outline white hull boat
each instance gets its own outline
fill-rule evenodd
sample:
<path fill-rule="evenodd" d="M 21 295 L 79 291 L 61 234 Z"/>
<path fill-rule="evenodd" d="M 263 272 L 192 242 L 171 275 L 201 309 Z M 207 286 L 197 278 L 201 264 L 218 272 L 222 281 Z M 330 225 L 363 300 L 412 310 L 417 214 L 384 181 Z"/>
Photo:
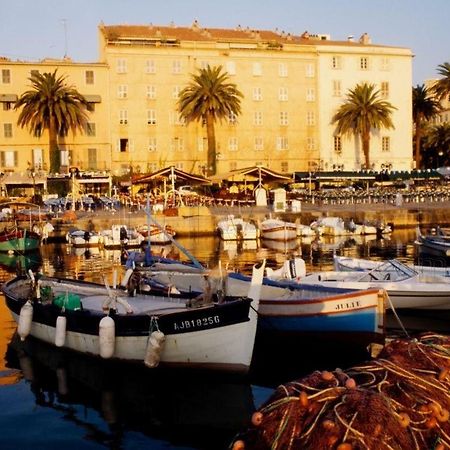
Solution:
<path fill-rule="evenodd" d="M 202 369 L 245 373 L 249 370 L 254 346 L 261 281 L 264 273 L 264 263 L 254 267 L 252 280 L 245 298 L 233 299 L 226 297 L 217 302 L 211 298 L 202 302 L 195 298 L 175 295 L 165 297 L 141 294 L 131 298 L 124 290 L 114 289 L 92 283 L 44 277 L 38 279 L 19 277 L 4 284 L 3 289 L 7 305 L 18 324 L 18 334 L 23 340 L 29 335 L 51 344 L 95 356 L 143 363 L 152 368 L 159 366 Z"/>
<path fill-rule="evenodd" d="M 266 219 L 260 223 L 260 228 L 261 238 L 269 240 L 281 241 L 285 241 L 294 240 L 297 238 L 297 225 L 291 222 L 287 222 L 279 219 Z"/>
<path fill-rule="evenodd" d="M 110 229 L 100 231 L 100 235 L 105 249 L 136 248 L 141 247 L 145 238 L 141 233 L 134 229 L 129 228 L 125 225 L 118 224 L 114 224 Z"/>
<path fill-rule="evenodd" d="M 313 284 L 328 287 L 343 287 L 355 289 L 372 289 L 376 288 L 383 289 L 388 293 L 391 302 L 386 306 L 397 309 L 450 310 L 450 281 L 444 277 L 423 275 L 419 273 L 395 260 L 385 262 L 368 272 L 354 271 L 329 271 L 312 273 L 302 278 L 302 284 Z"/>
<path fill-rule="evenodd" d="M 150 244 L 162 245 L 166 245 L 172 243 L 173 239 L 176 234 L 175 230 L 169 225 L 162 226 L 161 228 L 153 224 L 150 224 L 150 235 L 149 232 L 149 227 L 146 225 L 137 228 L 137 232 L 144 236 L 145 240 L 146 241 L 150 240 Z"/>
<path fill-rule="evenodd" d="M 226 219 L 220 220 L 217 225 L 219 233 L 221 239 L 225 241 L 248 240 L 256 240 L 258 237 L 258 230 L 256 226 L 252 223 L 245 221 L 241 218 L 234 217 L 233 215 L 229 215 Z"/>
<path fill-rule="evenodd" d="M 76 248 L 97 247 L 101 245 L 103 241 L 102 236 L 94 232 L 83 230 L 71 230 L 66 235 L 66 240 L 68 244 Z"/>

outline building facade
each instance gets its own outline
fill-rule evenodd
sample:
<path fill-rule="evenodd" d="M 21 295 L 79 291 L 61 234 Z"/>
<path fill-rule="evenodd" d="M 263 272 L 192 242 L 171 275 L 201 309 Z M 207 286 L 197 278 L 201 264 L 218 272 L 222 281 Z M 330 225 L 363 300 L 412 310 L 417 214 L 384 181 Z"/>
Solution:
<path fill-rule="evenodd" d="M 261 164 L 280 172 L 289 173 L 302 170 L 356 170 L 361 168 L 362 156 L 357 139 L 335 135 L 330 119 L 344 99 L 347 91 L 359 82 L 375 83 L 383 96 L 397 108 L 393 115 L 395 129 L 371 133 L 371 159 L 376 170 L 390 166 L 398 170 L 409 170 L 412 166 L 412 132 L 411 115 L 412 55 L 409 49 L 372 45 L 366 35 L 356 42 L 335 42 L 325 35 L 316 36 L 305 33 L 299 36 L 270 31 L 258 31 L 239 27 L 234 30 L 203 28 L 195 21 L 190 27 L 132 26 L 99 26 L 99 62 L 89 64 L 73 62 L 67 59 L 60 61 L 46 60 L 36 63 L 0 59 L 0 167 L 2 171 L 25 171 L 31 166 L 46 170 L 48 166 L 48 138 L 46 133 L 40 138 L 33 137 L 28 131 L 17 127 L 18 112 L 13 110 L 14 102 L 28 87 L 31 70 L 46 72 L 56 70 L 90 100 L 90 121 L 84 133 L 66 137 L 60 143 L 63 171 L 74 165 L 83 170 L 110 170 L 113 175 L 151 172 L 171 164 L 187 172 L 206 173 L 207 146 L 206 127 L 200 123 L 184 123 L 177 111 L 178 95 L 199 67 L 221 65 L 244 95 L 241 114 L 216 124 L 217 154 L 217 172 L 222 173 L 234 169 Z"/>

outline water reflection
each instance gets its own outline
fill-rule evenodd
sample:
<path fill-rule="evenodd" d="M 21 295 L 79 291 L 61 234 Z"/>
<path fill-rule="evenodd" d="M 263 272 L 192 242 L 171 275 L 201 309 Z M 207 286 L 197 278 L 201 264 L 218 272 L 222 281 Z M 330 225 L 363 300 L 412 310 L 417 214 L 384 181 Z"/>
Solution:
<path fill-rule="evenodd" d="M 255 408 L 250 384 L 228 378 L 197 376 L 182 373 L 152 372 L 147 369 L 133 365 L 115 363 L 61 350 L 33 339 L 28 339 L 23 344 L 15 335 L 8 348 L 7 363 L 10 368 L 20 369 L 34 397 L 35 405 L 40 408 L 50 408 L 72 425 L 85 430 L 84 439 L 114 448 L 122 448 L 127 433 L 126 442 L 133 441 L 130 431 L 136 432 L 177 445 L 216 450 L 227 447 L 237 430 L 245 428 Z M 16 448 L 22 448 L 21 436 L 16 436 Z"/>

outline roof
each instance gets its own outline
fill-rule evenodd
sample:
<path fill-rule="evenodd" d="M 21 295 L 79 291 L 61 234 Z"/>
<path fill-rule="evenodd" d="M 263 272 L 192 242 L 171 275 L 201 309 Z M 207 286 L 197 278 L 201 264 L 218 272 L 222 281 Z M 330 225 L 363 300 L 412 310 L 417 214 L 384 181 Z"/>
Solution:
<path fill-rule="evenodd" d="M 210 180 L 200 175 L 192 174 L 183 171 L 173 166 L 169 166 L 152 173 L 140 176 L 133 179 L 133 183 L 138 184 L 146 184 L 150 183 L 155 180 L 162 179 L 166 178 L 169 179 L 174 175 L 178 181 L 181 180 L 185 183 L 194 185 L 209 184 Z"/>
<path fill-rule="evenodd" d="M 316 35 L 305 32 L 299 35 L 282 31 L 262 30 L 239 26 L 233 29 L 201 27 L 195 20 L 191 26 L 179 26 L 171 25 L 167 26 L 150 24 L 144 25 L 108 25 L 100 24 L 99 28 L 108 41 L 128 41 L 127 43 L 147 41 L 165 41 L 166 44 L 175 43 L 179 41 L 206 41 L 215 42 L 219 41 L 249 43 L 272 44 L 296 44 L 320 46 L 337 44 L 351 47 L 366 46 L 381 46 L 372 44 L 369 38 L 365 39 L 363 34 L 359 40 L 354 41 L 344 40 L 331 40 L 328 35 Z"/>

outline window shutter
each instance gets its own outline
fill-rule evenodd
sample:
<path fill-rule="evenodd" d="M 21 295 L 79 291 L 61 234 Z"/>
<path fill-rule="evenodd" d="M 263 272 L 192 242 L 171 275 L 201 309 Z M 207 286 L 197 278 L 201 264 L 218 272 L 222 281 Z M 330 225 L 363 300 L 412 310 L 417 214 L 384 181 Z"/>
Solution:
<path fill-rule="evenodd" d="M 17 167 L 18 165 L 18 151 L 14 151 L 14 166 Z"/>
<path fill-rule="evenodd" d="M 129 148 L 129 152 L 133 152 L 134 150 L 134 141 L 131 139 L 130 138 L 128 144 Z"/>
<path fill-rule="evenodd" d="M 5 165 L 5 153 L 6 152 L 2 151 L 0 153 L 0 163 L 3 168 Z"/>

